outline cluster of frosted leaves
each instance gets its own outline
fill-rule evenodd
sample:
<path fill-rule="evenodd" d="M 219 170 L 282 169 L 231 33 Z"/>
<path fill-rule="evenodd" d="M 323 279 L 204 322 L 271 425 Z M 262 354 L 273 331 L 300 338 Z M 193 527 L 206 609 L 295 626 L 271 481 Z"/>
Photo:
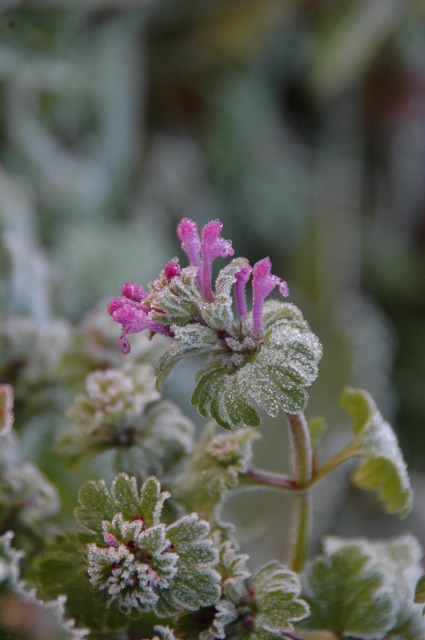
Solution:
<path fill-rule="evenodd" d="M 216 568 L 221 577 L 222 595 L 216 606 L 201 609 L 195 614 L 181 614 L 173 624 L 173 630 L 178 638 L 189 640 L 195 638 L 199 640 L 216 640 L 228 637 L 226 628 L 240 617 L 241 610 L 245 608 L 244 601 L 248 596 L 246 581 L 251 574 L 247 566 L 248 555 L 238 552 L 232 542 L 226 541 L 219 543 L 217 534 L 215 538 L 219 552 L 219 560 Z"/>
<path fill-rule="evenodd" d="M 202 437 L 197 443 L 179 480 L 177 490 L 179 499 L 183 501 L 189 509 L 194 509 L 204 517 L 214 520 L 219 518 L 218 510 L 228 493 L 238 488 L 240 474 L 246 472 L 252 459 L 252 444 L 259 438 L 259 434 L 251 429 L 238 429 L 231 432 L 217 433 L 217 426 L 211 422 L 207 427 Z"/>
<path fill-rule="evenodd" d="M 348 412 L 353 422 L 354 440 L 346 449 L 352 451 L 352 455 L 364 457 L 351 478 L 354 485 L 360 488 L 377 492 L 387 512 L 392 513 L 398 513 L 402 518 L 409 514 L 413 500 L 413 494 L 404 460 L 395 433 L 389 424 L 383 419 L 370 395 L 363 390 L 346 389 L 343 394 L 341 405 Z"/>
<path fill-rule="evenodd" d="M 54 600 L 45 602 L 38 599 L 34 590 L 28 589 L 24 582 L 20 580 L 20 563 L 23 553 L 12 547 L 13 532 L 9 531 L 0 536 L 0 631 L 1 637 L 14 638 L 32 638 L 34 630 L 34 620 L 37 621 L 36 638 L 42 637 L 46 640 L 81 640 L 87 636 L 89 630 L 75 628 L 74 621 L 65 619 L 65 598 L 61 596 Z"/>
<path fill-rule="evenodd" d="M 222 427 L 233 428 L 239 425 L 256 426 L 260 425 L 260 418 L 253 401 L 271 416 L 275 417 L 280 409 L 290 413 L 300 413 L 304 408 L 308 399 L 307 387 L 311 385 L 318 373 L 318 363 L 322 354 L 322 349 L 319 340 L 311 331 L 298 308 L 291 304 L 270 301 L 265 304 L 263 317 L 264 337 L 261 343 L 255 349 L 249 344 L 249 338 L 239 341 L 233 338 L 224 338 L 211 353 L 206 368 L 198 374 L 196 387 L 191 400 L 204 417 L 211 417 Z"/>
<path fill-rule="evenodd" d="M 305 573 L 305 595 L 311 607 L 311 614 L 305 624 L 310 629 L 332 631 L 339 637 L 380 640 L 417 640 L 424 637 L 425 625 L 420 606 L 414 602 L 415 586 L 421 571 L 421 550 L 416 540 L 407 535 L 389 541 L 373 542 L 363 539 L 343 539 L 331 537 L 324 542 L 324 554 L 311 562 Z"/>
<path fill-rule="evenodd" d="M 108 449 L 114 449 L 120 452 L 119 464 L 128 471 L 145 478 L 150 474 L 163 475 L 175 463 L 191 450 L 193 443 L 193 425 L 182 413 L 178 406 L 168 401 L 158 401 L 160 394 L 156 389 L 153 371 L 150 366 L 128 363 L 121 369 L 107 369 L 90 373 L 86 380 L 86 393 L 78 395 L 67 414 L 74 422 L 62 435 L 59 441 L 59 450 L 72 462 L 81 462 Z"/>
<path fill-rule="evenodd" d="M 40 535 L 44 534 L 48 531 L 50 519 L 58 512 L 60 505 L 59 499 L 56 489 L 36 466 L 30 462 L 21 461 L 19 455 L 18 441 L 14 433 L 11 432 L 1 438 L 0 445 L 0 522 L 21 532 L 31 531 Z"/>
<path fill-rule="evenodd" d="M 310 614 L 308 604 L 300 598 L 301 584 L 298 576 L 277 562 L 272 562 L 262 568 L 252 577 L 251 588 L 247 588 L 246 580 L 250 575 L 246 565 L 246 556 L 237 552 L 229 541 L 221 545 L 218 569 L 222 576 L 223 594 L 219 602 L 213 607 L 202 609 L 196 614 L 191 616 L 185 615 L 179 616 L 172 629 L 157 628 L 162 639 L 196 640 L 276 640 L 281 639 L 285 632 L 292 633 L 294 626 Z"/>
<path fill-rule="evenodd" d="M 226 628 L 226 638 L 231 638 L 237 640 L 280 640 L 285 632 L 292 632 L 295 624 L 306 618 L 309 614 L 309 605 L 300 597 L 301 589 L 299 576 L 274 560 L 258 570 L 252 579 L 252 587 L 248 593 L 248 597 L 238 605 L 239 617 Z"/>
<path fill-rule="evenodd" d="M 217 553 L 209 536 L 210 526 L 195 513 L 184 516 L 166 526 L 160 519 L 163 503 L 169 494 L 161 491 L 159 480 L 153 477 L 147 478 L 139 492 L 135 478 L 120 473 L 115 479 L 109 492 L 104 481 L 86 483 L 80 491 L 80 507 L 76 509 L 77 520 L 90 532 L 86 534 L 88 571 L 93 586 L 105 595 L 107 606 L 116 603 L 126 613 L 134 614 L 151 611 L 161 618 L 185 611 L 194 611 L 217 602 L 221 594 L 219 574 L 213 568 L 217 561 Z"/>

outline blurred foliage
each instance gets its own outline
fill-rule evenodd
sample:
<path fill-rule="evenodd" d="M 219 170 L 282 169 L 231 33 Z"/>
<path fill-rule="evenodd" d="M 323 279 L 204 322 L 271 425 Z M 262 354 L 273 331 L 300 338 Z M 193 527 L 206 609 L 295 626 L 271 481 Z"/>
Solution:
<path fill-rule="evenodd" d="M 51 382 L 37 390 L 36 367 L 54 377 L 55 356 L 62 355 L 67 340 L 87 341 L 89 326 L 73 335 L 68 323 L 75 324 L 102 299 L 116 294 L 123 281 L 134 280 L 146 285 L 176 251 L 175 224 L 185 214 L 201 223 L 219 216 L 238 253 L 254 261 L 269 254 L 276 272 L 289 282 L 292 296 L 325 346 L 320 378 L 313 390 L 309 415 L 325 414 L 330 424 L 344 424 L 342 413 L 329 413 L 342 383 L 369 389 L 386 418 L 395 420 L 407 460 L 420 472 L 425 462 L 422 428 L 425 420 L 425 180 L 425 2 L 421 0 L 340 0 L 214 0 L 0 0 L 0 276 L 1 340 L 11 337 L 0 357 L 1 382 L 18 384 L 18 400 L 28 397 L 37 407 L 43 394 L 65 408 L 70 403 Z M 30 423 L 18 401 L 15 416 L 25 447 L 51 476 L 60 473 L 55 455 L 42 450 L 63 420 L 45 407 Z M 192 381 L 191 363 L 168 383 L 167 392 L 174 397 L 188 396 Z M 67 366 L 81 372 L 79 392 L 89 367 L 68 353 Z M 46 364 L 35 355 L 51 336 L 55 342 Z M 268 520 L 276 502 L 262 499 L 258 519 Z M 262 450 L 268 466 L 282 465 L 274 450 Z M 104 338 L 94 333 L 99 349 L 92 368 L 96 368 Z M 110 351 L 101 366 L 114 365 Z M 335 434 L 331 427 L 324 440 L 330 443 Z M 25 316 L 35 323 L 26 329 Z"/>

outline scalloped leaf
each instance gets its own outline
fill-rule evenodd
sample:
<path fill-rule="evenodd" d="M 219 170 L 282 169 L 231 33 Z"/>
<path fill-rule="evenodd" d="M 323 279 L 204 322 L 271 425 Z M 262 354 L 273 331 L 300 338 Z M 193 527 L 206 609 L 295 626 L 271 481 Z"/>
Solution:
<path fill-rule="evenodd" d="M 160 391 L 164 382 L 167 377 L 176 364 L 184 357 L 189 356 L 196 356 L 209 351 L 213 347 L 217 340 L 217 335 L 211 328 L 197 324 L 189 324 L 182 327 L 176 326 L 172 327 L 175 334 L 175 338 L 169 349 L 162 355 L 157 364 L 155 370 L 157 387 Z"/>
<path fill-rule="evenodd" d="M 251 426 L 258 426 L 261 421 L 252 400 L 272 417 L 276 417 L 280 409 L 294 414 L 302 411 L 307 403 L 308 395 L 306 389 L 316 378 L 318 371 L 318 363 L 322 353 L 320 342 L 312 332 L 299 311 L 294 305 L 274 302 L 265 304 L 264 319 L 266 330 L 263 343 L 257 352 L 246 355 L 239 367 L 232 370 L 224 366 L 220 355 L 213 353 L 206 369 L 198 374 L 198 382 L 191 399 L 192 403 L 204 417 L 212 417 L 221 427 L 232 428 L 240 425 Z"/>
<path fill-rule="evenodd" d="M 161 492 L 160 482 L 154 477 L 148 478 L 143 484 L 139 495 L 136 479 L 122 472 L 115 477 L 109 492 L 104 481 L 89 481 L 81 488 L 79 496 L 80 507 L 76 508 L 74 513 L 78 522 L 102 539 L 102 522 L 106 520 L 110 522 L 117 513 L 122 513 L 124 519 L 131 520 L 138 516 L 142 516 L 148 526 L 158 524 L 164 501 L 169 496 L 169 492 Z"/>
<path fill-rule="evenodd" d="M 361 545 L 363 550 L 369 555 L 370 562 L 385 574 L 385 578 L 395 604 L 396 614 L 394 623 L 390 631 L 384 638 L 391 640 L 395 640 L 399 638 L 406 640 L 415 640 L 425 637 L 425 621 L 422 615 L 421 606 L 414 601 L 415 587 L 422 570 L 421 562 L 422 556 L 422 550 L 417 540 L 412 535 L 403 535 L 393 539 L 382 541 L 370 541 L 363 539 L 346 539 L 332 536 L 326 539 L 324 547 L 328 556 L 352 545 Z"/>
<path fill-rule="evenodd" d="M 304 624 L 309 629 L 333 631 L 338 637 L 348 636 L 365 640 L 380 640 L 396 624 L 397 601 L 391 589 L 386 572 L 373 563 L 368 542 L 360 540 L 334 549 L 331 545 L 325 548 L 326 555 L 314 559 L 308 566 L 305 573 L 305 585 L 304 592 L 311 608 L 310 616 Z"/>
<path fill-rule="evenodd" d="M 57 536 L 54 542 L 36 559 L 35 568 L 32 574 L 32 578 L 47 597 L 56 597 L 66 594 L 65 610 L 66 614 L 74 619 L 78 625 L 87 626 L 92 630 L 117 629 L 125 627 L 128 620 L 113 602 L 110 607 L 105 607 L 105 601 L 101 594 L 95 591 L 87 578 L 87 571 L 84 554 L 74 536 L 68 535 L 67 537 Z"/>
<path fill-rule="evenodd" d="M 353 421 L 353 427 L 356 437 L 349 447 L 353 449 L 355 455 L 359 455 L 365 458 L 358 466 L 352 477 L 353 485 L 363 489 L 378 492 L 379 499 L 383 502 L 385 510 L 390 513 L 398 513 L 402 519 L 407 516 L 411 509 L 413 501 L 413 494 L 404 460 L 395 434 L 390 425 L 383 419 L 370 395 L 365 391 L 348 388 L 344 390 L 341 405 L 348 413 Z"/>
<path fill-rule="evenodd" d="M 283 631 L 292 631 L 294 627 L 293 623 L 305 619 L 309 614 L 309 606 L 305 601 L 299 598 L 301 591 L 301 585 L 299 576 L 277 562 L 274 561 L 259 569 L 253 578 L 252 583 L 257 610 L 254 623 L 256 631 L 261 638 L 263 633 L 276 634 L 281 637 Z"/>

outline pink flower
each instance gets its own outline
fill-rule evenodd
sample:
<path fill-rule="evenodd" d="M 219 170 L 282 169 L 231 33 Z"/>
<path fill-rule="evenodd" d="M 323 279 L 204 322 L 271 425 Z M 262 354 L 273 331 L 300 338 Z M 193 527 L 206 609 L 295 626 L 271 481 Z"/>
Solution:
<path fill-rule="evenodd" d="M 177 236 L 182 242 L 181 247 L 188 257 L 189 261 L 192 266 L 199 267 L 201 262 L 200 253 L 201 245 L 196 223 L 192 220 L 187 218 L 183 218 L 177 228 Z"/>
<path fill-rule="evenodd" d="M 253 296 L 252 310 L 253 326 L 253 331 L 254 335 L 259 336 L 262 331 L 262 324 L 263 306 L 265 298 L 269 295 L 276 286 L 279 286 L 280 293 L 285 297 L 289 295 L 289 291 L 286 282 L 271 273 L 271 260 L 267 257 L 256 263 L 253 268 L 253 278 L 252 282 Z"/>
<path fill-rule="evenodd" d="M 235 253 L 231 243 L 232 242 L 221 237 L 221 233 L 223 225 L 219 220 L 215 220 L 208 223 L 203 227 L 202 232 L 201 248 L 202 260 L 201 266 L 198 270 L 198 284 L 205 300 L 212 302 L 214 298 L 211 285 L 212 273 L 212 265 L 214 260 L 219 257 L 226 258 L 231 256 Z"/>
<path fill-rule="evenodd" d="M 240 319 L 243 319 L 247 314 L 246 297 L 245 293 L 246 287 L 252 272 L 252 268 L 248 263 L 242 267 L 240 271 L 235 274 L 236 280 L 234 287 L 236 306 Z"/>

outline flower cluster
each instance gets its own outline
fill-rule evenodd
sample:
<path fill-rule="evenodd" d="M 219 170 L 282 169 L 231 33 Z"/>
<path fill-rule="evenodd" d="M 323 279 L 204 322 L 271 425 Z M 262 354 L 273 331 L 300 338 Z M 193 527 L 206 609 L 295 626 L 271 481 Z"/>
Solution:
<path fill-rule="evenodd" d="M 193 426 L 190 420 L 184 416 L 179 407 L 172 402 L 159 400 L 160 395 L 156 389 L 153 371 L 150 366 L 127 363 L 122 369 L 110 369 L 94 371 L 86 377 L 86 393 L 78 395 L 67 413 L 73 421 L 72 425 L 63 432 L 59 441 L 59 450 L 72 462 L 77 462 L 99 454 L 108 449 L 114 449 L 117 453 L 121 464 L 125 463 L 126 470 L 145 478 L 151 473 L 162 474 L 191 450 L 193 442 Z"/>
<path fill-rule="evenodd" d="M 215 302 L 218 293 L 212 289 L 212 264 L 217 257 L 226 258 L 232 256 L 234 252 L 231 242 L 221 237 L 222 223 L 217 220 L 206 223 L 199 235 L 196 223 L 192 220 L 185 218 L 178 225 L 177 234 L 181 242 L 181 247 L 189 259 L 190 267 L 181 269 L 177 257 L 167 263 L 158 279 L 149 285 L 149 292 L 136 283 L 129 282 L 123 285 L 121 297 L 112 299 L 109 303 L 108 310 L 114 320 L 122 325 L 122 332 L 119 341 L 122 352 L 126 354 L 131 350 L 126 335 L 145 330 L 173 337 L 175 333 L 174 325 L 192 323 L 209 324 L 202 312 L 204 306 Z M 268 257 L 251 266 L 245 260 L 233 275 L 235 301 L 240 321 L 247 318 L 247 310 L 245 294 L 246 285 L 252 275 L 252 321 L 251 332 L 258 340 L 262 334 L 262 312 L 264 300 L 277 285 L 284 296 L 289 294 L 286 283 L 276 276 L 271 274 L 271 263 Z M 165 307 L 163 303 L 168 296 L 162 291 L 166 289 L 179 296 L 181 285 L 186 286 L 188 279 L 194 285 L 192 311 L 182 318 Z M 229 327 L 218 328 L 224 330 Z"/>
<path fill-rule="evenodd" d="M 276 286 L 284 297 L 288 295 L 287 283 L 271 273 L 271 261 L 267 257 L 251 266 L 245 258 L 235 258 L 220 270 L 213 290 L 211 282 L 213 261 L 218 257 L 230 257 L 233 253 L 231 243 L 221 237 L 222 223 L 217 220 L 207 223 L 199 235 L 195 222 L 184 218 L 178 226 L 177 233 L 183 249 L 189 258 L 190 266 L 181 268 L 176 257 L 166 264 L 158 279 L 150 283 L 148 292 L 136 283 L 126 283 L 122 289 L 122 296 L 111 300 L 108 306 L 109 312 L 114 320 L 123 326 L 119 343 L 124 354 L 131 350 L 126 336 L 146 329 L 151 337 L 155 332 L 173 338 L 171 346 L 160 358 L 156 367 L 157 385 L 159 389 L 173 367 L 185 356 L 208 354 L 206 367 L 197 377 L 197 384 L 191 400 L 203 416 L 213 418 L 221 427 L 258 426 L 261 420 L 252 400 L 272 416 L 276 416 L 279 409 L 296 414 L 304 409 L 308 397 L 306 389 L 317 377 L 318 363 L 322 352 L 320 343 L 294 305 L 282 302 L 264 301 Z M 246 288 L 250 278 L 252 287 L 252 310 L 248 311 L 246 299 Z"/>

